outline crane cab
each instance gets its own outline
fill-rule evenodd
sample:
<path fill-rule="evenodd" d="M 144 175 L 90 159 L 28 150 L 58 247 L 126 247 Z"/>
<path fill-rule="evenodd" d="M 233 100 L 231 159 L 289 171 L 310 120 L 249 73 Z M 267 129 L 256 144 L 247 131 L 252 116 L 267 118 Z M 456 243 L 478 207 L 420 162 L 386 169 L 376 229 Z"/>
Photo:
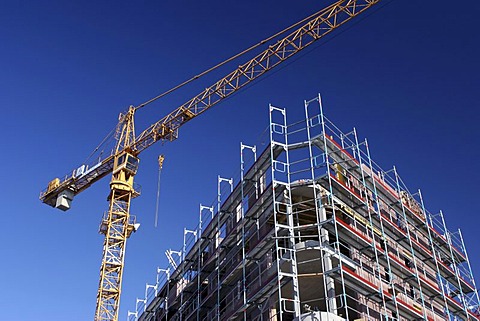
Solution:
<path fill-rule="evenodd" d="M 120 197 L 119 195 L 123 195 L 122 197 L 127 197 L 131 192 L 134 198 L 140 194 L 135 190 L 134 185 L 134 178 L 137 172 L 139 163 L 139 159 L 131 154 L 127 152 L 122 152 L 119 156 L 115 157 L 113 170 L 112 174 L 111 189 L 111 195 L 115 189 L 117 196 L 115 197 Z"/>
<path fill-rule="evenodd" d="M 123 152 L 120 156 L 116 157 L 114 165 L 113 174 L 115 174 L 120 171 L 124 171 L 129 174 L 134 176 L 137 172 L 139 163 L 139 158 L 138 158 L 127 152 Z"/>

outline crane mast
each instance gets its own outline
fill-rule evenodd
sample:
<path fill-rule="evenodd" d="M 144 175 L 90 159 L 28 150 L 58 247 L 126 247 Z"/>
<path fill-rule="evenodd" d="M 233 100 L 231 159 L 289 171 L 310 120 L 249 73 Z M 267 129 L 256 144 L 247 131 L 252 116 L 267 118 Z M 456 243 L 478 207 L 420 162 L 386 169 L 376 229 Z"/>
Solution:
<path fill-rule="evenodd" d="M 110 182 L 109 207 L 101 222 L 100 232 L 105 235 L 97 296 L 95 317 L 95 321 L 117 321 L 120 299 L 126 242 L 130 235 L 137 230 L 139 225 L 130 213 L 130 204 L 132 199 L 140 195 L 139 189 L 134 186 L 134 178 L 137 172 L 139 163 L 138 155 L 157 141 L 172 141 L 178 138 L 178 129 L 187 122 L 201 114 L 264 74 L 358 15 L 379 2 L 381 0 L 340 0 L 309 17 L 308 21 L 236 69 L 183 104 L 136 136 L 134 125 L 134 115 L 138 107 L 131 106 L 126 113 L 120 114 L 116 134 L 117 144 L 111 154 L 89 168 L 84 165 L 62 180 L 58 178 L 51 181 L 45 191 L 40 193 L 40 200 L 48 205 L 65 211 L 69 210 L 73 197 L 110 173 L 112 177 Z"/>
<path fill-rule="evenodd" d="M 130 201 L 141 194 L 134 184 L 134 177 L 138 169 L 139 160 L 127 147 L 135 142 L 134 119 L 135 108 L 131 106 L 126 114 L 120 114 L 116 133 L 117 143 L 115 150 L 114 163 L 110 185 L 110 193 L 108 197 L 109 207 L 101 222 L 99 232 L 105 235 L 96 305 L 95 320 L 118 320 L 118 309 L 121 292 L 122 279 L 125 255 L 126 241 L 130 234 L 138 229 L 139 225 L 130 214 Z"/>

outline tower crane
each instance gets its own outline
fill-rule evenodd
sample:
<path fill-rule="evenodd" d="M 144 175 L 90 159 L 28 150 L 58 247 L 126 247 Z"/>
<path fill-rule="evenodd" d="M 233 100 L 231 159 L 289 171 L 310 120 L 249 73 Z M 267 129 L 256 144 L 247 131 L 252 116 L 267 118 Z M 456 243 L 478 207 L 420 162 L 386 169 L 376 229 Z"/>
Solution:
<path fill-rule="evenodd" d="M 379 2 L 381 0 L 339 0 L 286 30 L 293 30 L 260 53 L 186 102 L 140 133 L 136 136 L 134 117 L 137 110 L 144 105 L 130 106 L 126 112 L 120 114 L 116 131 L 116 145 L 111 154 L 103 158 L 95 165 L 89 168 L 83 165 L 62 180 L 58 178 L 52 180 L 40 195 L 40 200 L 46 204 L 64 211 L 68 210 L 74 197 L 104 177 L 111 173 L 109 200 L 109 209 L 102 219 L 99 231 L 105 235 L 96 304 L 95 321 L 118 320 L 118 311 L 121 293 L 122 278 L 124 265 L 126 241 L 139 226 L 130 212 L 131 200 L 141 194 L 134 184 L 134 178 L 138 170 L 140 153 L 157 142 L 173 141 L 177 139 L 179 128 L 186 123 L 209 109 L 318 40 Z"/>

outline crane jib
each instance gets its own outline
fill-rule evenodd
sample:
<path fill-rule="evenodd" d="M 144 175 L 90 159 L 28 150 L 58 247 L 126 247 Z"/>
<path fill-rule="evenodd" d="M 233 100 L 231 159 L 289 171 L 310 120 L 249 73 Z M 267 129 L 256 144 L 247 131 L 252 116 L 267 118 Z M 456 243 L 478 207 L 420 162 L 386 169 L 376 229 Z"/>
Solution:
<path fill-rule="evenodd" d="M 145 130 L 137 137 L 134 149 L 140 152 L 161 139 L 174 140 L 177 136 L 177 131 L 179 127 L 189 120 L 199 115 L 275 67 L 329 33 L 373 5 L 379 2 L 379 0 L 373 0 L 351 1 L 340 1 L 321 11 L 312 19 L 301 27 L 275 43 L 266 50 L 240 66 L 235 70 L 200 93 Z M 171 131 L 165 132 L 165 128 Z"/>
<path fill-rule="evenodd" d="M 369 8 L 381 0 L 340 0 L 311 16 L 310 20 L 294 31 L 239 67 L 158 121 L 139 134 L 134 141 L 128 148 L 138 154 L 160 140 L 174 141 L 178 136 L 178 129 L 184 124 L 212 107 L 250 83 L 281 63 Z M 65 191 L 70 190 L 75 196 L 112 171 L 113 167 L 113 156 L 110 156 L 99 162 L 100 167 L 93 172 L 85 174 L 81 177 L 66 176 L 63 181 L 56 179 L 52 181 L 47 189 L 40 194 L 40 200 L 48 205 L 56 207 L 57 198 Z"/>

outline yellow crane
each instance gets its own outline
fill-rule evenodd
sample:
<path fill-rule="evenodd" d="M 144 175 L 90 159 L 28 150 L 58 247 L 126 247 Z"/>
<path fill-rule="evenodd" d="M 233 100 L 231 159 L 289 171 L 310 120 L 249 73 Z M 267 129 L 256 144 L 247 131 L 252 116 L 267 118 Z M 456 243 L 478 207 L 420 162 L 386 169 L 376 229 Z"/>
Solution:
<path fill-rule="evenodd" d="M 120 114 L 116 131 L 116 146 L 110 155 L 103 158 L 95 165 L 89 168 L 83 165 L 62 180 L 56 178 L 49 183 L 47 189 L 40 194 L 40 200 L 46 204 L 64 211 L 68 210 L 74 197 L 111 172 L 110 191 L 108 198 L 109 208 L 101 223 L 100 232 L 105 235 L 97 296 L 95 317 L 95 321 L 118 320 L 118 310 L 120 300 L 126 241 L 139 226 L 130 214 L 131 200 L 140 194 L 134 184 L 134 178 L 138 170 L 140 153 L 158 141 L 172 141 L 178 138 L 178 129 L 190 120 L 198 116 L 267 72 L 345 23 L 379 2 L 381 0 L 340 0 L 287 29 L 288 35 L 280 39 L 279 35 L 287 33 L 281 32 L 267 39 L 278 39 L 265 50 L 204 90 L 143 131 L 139 135 L 135 135 L 134 115 L 137 110 L 145 105 L 132 106 L 124 113 Z M 259 44 L 266 44 L 266 39 Z"/>

